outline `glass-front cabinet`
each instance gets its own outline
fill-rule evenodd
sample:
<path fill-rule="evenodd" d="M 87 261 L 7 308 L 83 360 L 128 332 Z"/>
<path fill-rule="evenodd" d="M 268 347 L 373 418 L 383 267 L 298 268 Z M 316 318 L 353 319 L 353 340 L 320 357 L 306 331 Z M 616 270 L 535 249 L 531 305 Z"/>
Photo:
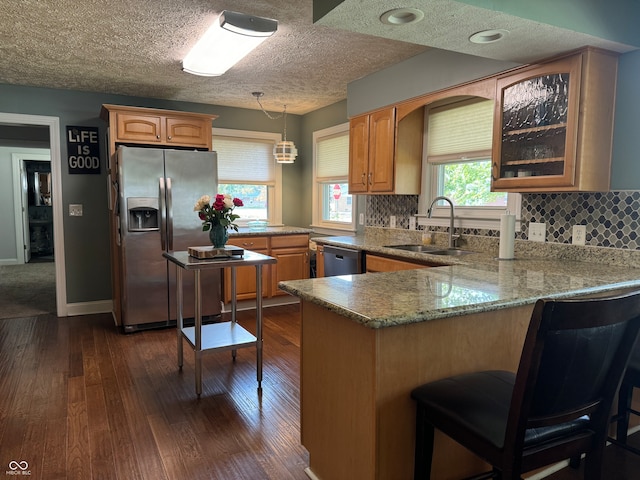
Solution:
<path fill-rule="evenodd" d="M 552 62 L 513 72 L 497 79 L 493 150 L 492 189 L 499 191 L 606 191 L 609 187 L 614 96 L 617 61 L 615 57 L 599 51 L 587 50 Z"/>

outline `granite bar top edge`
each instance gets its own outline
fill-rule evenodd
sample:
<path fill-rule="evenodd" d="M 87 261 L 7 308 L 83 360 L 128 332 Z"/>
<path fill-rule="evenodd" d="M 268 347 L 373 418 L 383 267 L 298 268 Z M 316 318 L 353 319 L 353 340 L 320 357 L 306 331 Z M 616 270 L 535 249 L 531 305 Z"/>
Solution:
<path fill-rule="evenodd" d="M 279 287 L 290 294 L 323 307 L 369 328 L 375 329 L 534 304 L 538 298 L 566 298 L 628 288 L 640 288 L 640 269 L 611 267 L 556 259 L 538 261 L 479 263 L 468 265 L 456 265 L 392 272 L 385 272 L 280 282 Z"/>

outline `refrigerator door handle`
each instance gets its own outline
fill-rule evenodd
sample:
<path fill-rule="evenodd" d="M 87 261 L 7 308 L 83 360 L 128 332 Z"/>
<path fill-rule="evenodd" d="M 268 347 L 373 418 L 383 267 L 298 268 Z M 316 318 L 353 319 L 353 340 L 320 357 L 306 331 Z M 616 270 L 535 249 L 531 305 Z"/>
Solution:
<path fill-rule="evenodd" d="M 166 187 L 167 193 L 166 200 L 167 222 L 167 230 L 168 250 L 171 251 L 173 250 L 173 224 L 172 201 L 172 187 L 171 178 L 167 176 L 166 181 Z"/>
<path fill-rule="evenodd" d="M 163 251 L 167 251 L 166 244 L 166 226 L 167 222 L 166 213 L 166 200 L 165 183 L 164 178 L 160 177 L 159 180 L 159 186 L 160 208 L 160 230 L 161 248 Z"/>

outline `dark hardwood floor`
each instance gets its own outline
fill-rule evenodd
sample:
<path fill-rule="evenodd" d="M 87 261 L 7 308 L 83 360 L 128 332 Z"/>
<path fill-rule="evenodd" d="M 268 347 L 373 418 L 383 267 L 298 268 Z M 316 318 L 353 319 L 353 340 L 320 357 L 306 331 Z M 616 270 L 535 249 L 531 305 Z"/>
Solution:
<path fill-rule="evenodd" d="M 31 479 L 150 479 L 248 479 L 309 480 L 303 471 L 307 464 L 307 453 L 300 444 L 299 423 L 299 306 L 265 309 L 264 336 L 264 374 L 262 394 L 257 391 L 254 348 L 240 349 L 234 364 L 229 351 L 209 353 L 203 357 L 203 394 L 199 401 L 195 395 L 193 353 L 185 348 L 185 363 L 181 374 L 176 367 L 176 329 L 157 330 L 124 335 L 117 331 L 109 314 L 63 318 L 44 316 L 0 321 L 0 474 L 12 469 L 19 471 L 27 464 Z M 241 311 L 238 321 L 251 331 L 255 331 L 255 321 Z"/>
<path fill-rule="evenodd" d="M 308 480 L 303 470 L 308 464 L 308 455 L 300 443 L 299 420 L 299 306 L 265 308 L 264 336 L 265 345 L 263 392 L 257 392 L 254 349 L 239 350 L 236 362 L 232 362 L 230 352 L 208 353 L 203 360 L 203 395 L 198 401 L 194 388 L 193 353 L 185 348 L 185 363 L 182 373 L 176 367 L 176 337 L 174 328 L 123 335 L 115 328 L 110 315 L 58 318 L 46 315 L 28 318 L 0 320 L 0 475 L 30 472 L 29 479 L 126 480 L 205 480 Z M 606 451 L 604 480 L 640 480 L 640 458 L 611 445 Z M 582 480 L 582 472 L 567 468 L 550 476 L 549 480 Z M 253 331 L 256 324 L 249 312 L 240 312 L 240 324 Z M 640 447 L 640 432 L 631 440 Z"/>

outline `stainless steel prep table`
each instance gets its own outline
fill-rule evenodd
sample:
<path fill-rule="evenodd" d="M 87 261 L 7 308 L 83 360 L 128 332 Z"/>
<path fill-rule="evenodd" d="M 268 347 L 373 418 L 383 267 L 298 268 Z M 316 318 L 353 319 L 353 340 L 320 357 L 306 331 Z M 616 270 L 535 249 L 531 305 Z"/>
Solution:
<path fill-rule="evenodd" d="M 276 264 L 276 258 L 250 251 L 246 249 L 242 258 L 236 257 L 208 259 L 201 259 L 190 256 L 187 251 L 176 251 L 163 253 L 163 257 L 176 265 L 177 279 L 177 343 L 178 367 L 182 370 L 183 360 L 183 337 L 187 340 L 195 351 L 195 381 L 196 393 L 199 397 L 202 392 L 202 374 L 201 359 L 204 351 L 223 350 L 231 350 L 235 359 L 235 349 L 256 346 L 258 388 L 261 389 L 262 373 L 262 298 L 259 294 L 256 299 L 256 332 L 255 336 L 236 323 L 237 302 L 236 297 L 236 267 L 254 266 L 256 270 L 256 282 L 257 292 L 262 292 L 262 265 Z M 210 324 L 202 326 L 201 293 L 200 271 L 204 269 L 231 268 L 232 310 L 232 321 Z M 184 327 L 183 316 L 183 297 L 182 278 L 183 270 L 193 270 L 195 278 L 195 327 Z"/>

